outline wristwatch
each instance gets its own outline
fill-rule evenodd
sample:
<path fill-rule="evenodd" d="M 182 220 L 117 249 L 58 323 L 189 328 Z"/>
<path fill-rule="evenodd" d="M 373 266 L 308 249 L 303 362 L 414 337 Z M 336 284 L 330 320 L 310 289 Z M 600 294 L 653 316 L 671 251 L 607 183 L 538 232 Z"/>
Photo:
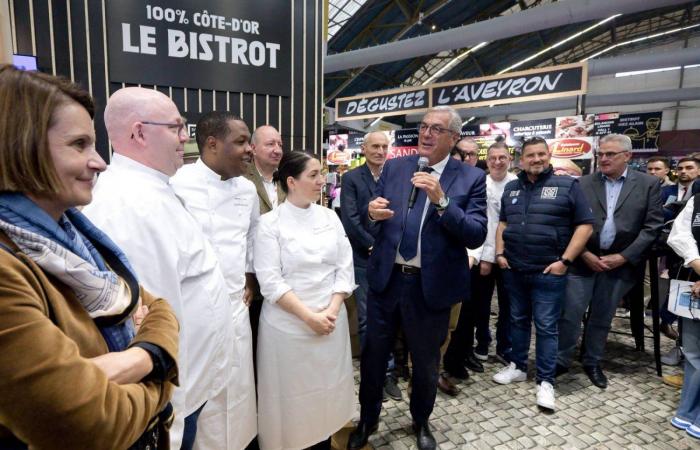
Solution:
<path fill-rule="evenodd" d="M 568 267 L 569 266 L 572 264 L 572 261 L 568 259 L 560 257 L 559 259 L 564 265 Z"/>
<path fill-rule="evenodd" d="M 449 203 L 449 198 L 443 195 L 439 200 L 438 203 L 434 203 L 435 209 L 439 212 L 443 211 L 448 207 Z"/>

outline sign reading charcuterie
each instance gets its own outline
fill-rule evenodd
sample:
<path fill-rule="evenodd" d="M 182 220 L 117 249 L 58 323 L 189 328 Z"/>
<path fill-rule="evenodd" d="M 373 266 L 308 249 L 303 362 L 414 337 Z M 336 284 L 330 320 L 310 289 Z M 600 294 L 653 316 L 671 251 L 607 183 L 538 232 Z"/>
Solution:
<path fill-rule="evenodd" d="M 444 105 L 459 108 L 468 108 L 492 105 L 575 96 L 585 94 L 587 87 L 587 63 L 578 63 L 472 79 L 453 81 L 416 88 L 408 88 L 337 99 L 336 104 L 337 120 L 365 118 L 422 112 L 431 107 Z"/>
<path fill-rule="evenodd" d="M 281 11 L 279 0 L 241 0 L 233 2 L 221 0 L 201 0 L 197 2 L 182 0 L 107 0 L 106 5 L 107 33 L 110 81 L 280 95 L 290 95 L 288 81 L 291 75 L 291 23 L 288 17 L 291 11 Z"/>

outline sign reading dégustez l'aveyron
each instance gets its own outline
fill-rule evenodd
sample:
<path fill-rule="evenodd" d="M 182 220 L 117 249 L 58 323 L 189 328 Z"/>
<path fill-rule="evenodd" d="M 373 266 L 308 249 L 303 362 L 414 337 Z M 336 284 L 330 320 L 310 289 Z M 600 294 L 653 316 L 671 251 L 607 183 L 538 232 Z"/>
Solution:
<path fill-rule="evenodd" d="M 435 106 L 452 106 L 458 108 L 468 108 L 519 102 L 551 99 L 585 94 L 587 87 L 587 63 L 577 63 L 486 77 L 452 81 L 425 86 L 399 89 L 392 91 L 386 91 L 336 99 L 336 111 L 338 120 L 367 118 L 421 112 Z"/>
<path fill-rule="evenodd" d="M 106 8 L 109 72 L 110 81 L 238 92 L 245 92 L 286 96 L 290 95 L 291 59 L 291 3 L 274 0 L 200 0 L 196 2 L 184 0 L 106 0 Z"/>

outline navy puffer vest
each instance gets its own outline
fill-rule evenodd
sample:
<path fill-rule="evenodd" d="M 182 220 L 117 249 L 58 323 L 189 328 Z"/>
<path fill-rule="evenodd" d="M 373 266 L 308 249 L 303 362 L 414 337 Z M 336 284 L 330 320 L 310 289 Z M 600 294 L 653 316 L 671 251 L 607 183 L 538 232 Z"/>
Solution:
<path fill-rule="evenodd" d="M 505 246 L 505 255 L 512 269 L 531 272 L 541 271 L 550 264 L 558 260 L 568 245 L 572 235 L 572 210 L 570 191 L 576 180 L 568 176 L 553 176 L 551 166 L 540 175 L 535 183 L 529 181 L 525 172 L 520 173 L 517 180 L 513 180 L 506 185 L 502 199 L 502 209 L 506 218 L 507 226 L 503 234 Z"/>

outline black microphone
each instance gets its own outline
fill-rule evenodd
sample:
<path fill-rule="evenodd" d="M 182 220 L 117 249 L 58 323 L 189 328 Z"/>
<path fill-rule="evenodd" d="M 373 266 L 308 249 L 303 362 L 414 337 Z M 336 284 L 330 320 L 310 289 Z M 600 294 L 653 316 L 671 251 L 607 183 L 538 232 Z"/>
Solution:
<path fill-rule="evenodd" d="M 418 161 L 416 172 L 426 172 L 428 167 L 429 162 L 427 157 L 421 156 Z M 414 184 L 413 186 L 409 198 L 408 209 L 412 209 L 415 203 L 418 190 Z"/>

